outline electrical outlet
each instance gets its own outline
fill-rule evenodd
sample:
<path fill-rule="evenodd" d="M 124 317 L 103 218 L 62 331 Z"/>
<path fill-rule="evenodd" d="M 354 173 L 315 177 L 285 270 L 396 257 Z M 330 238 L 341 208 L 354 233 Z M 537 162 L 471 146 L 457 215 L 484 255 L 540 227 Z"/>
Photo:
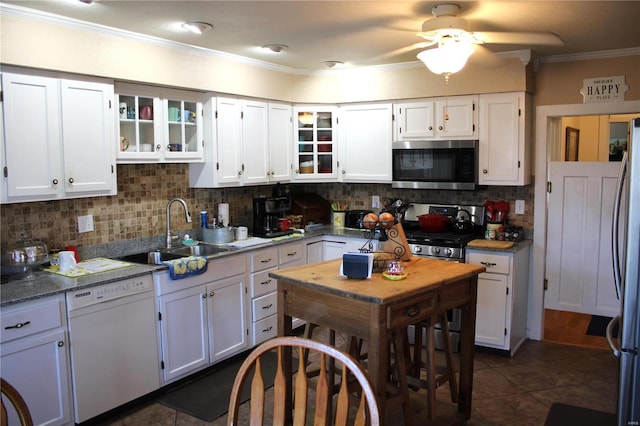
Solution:
<path fill-rule="evenodd" d="M 372 208 L 379 208 L 380 206 L 380 197 L 377 195 L 373 195 L 372 198 L 372 202 L 371 204 Z"/>
<path fill-rule="evenodd" d="M 87 232 L 94 231 L 94 228 L 93 215 L 87 215 L 85 216 L 79 216 L 77 217 L 78 223 L 78 231 L 79 233 L 83 233 Z"/>
<path fill-rule="evenodd" d="M 515 200 L 515 213 L 518 215 L 524 215 L 525 211 L 525 201 L 523 200 Z"/>

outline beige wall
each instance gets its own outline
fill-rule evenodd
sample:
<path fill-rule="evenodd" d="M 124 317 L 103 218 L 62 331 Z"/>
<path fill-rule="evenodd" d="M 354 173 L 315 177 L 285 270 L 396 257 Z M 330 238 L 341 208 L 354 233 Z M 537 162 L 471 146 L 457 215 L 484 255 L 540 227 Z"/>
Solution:
<path fill-rule="evenodd" d="M 139 82 L 302 103 L 338 103 L 493 92 L 526 90 L 526 68 L 518 58 L 503 58 L 491 67 L 469 65 L 461 72 L 451 77 L 448 88 L 441 76 L 433 75 L 419 62 L 403 66 L 375 67 L 304 73 L 273 66 L 255 67 L 256 63 L 243 62 L 195 48 L 180 48 L 173 44 L 156 42 L 150 43 L 109 33 L 66 27 L 56 23 L 41 22 L 21 17 L 0 15 L 2 30 L 0 45 L 2 63 L 105 77 L 121 80 Z"/>
<path fill-rule="evenodd" d="M 614 76 L 625 76 L 626 83 L 629 88 L 625 95 L 625 100 L 640 100 L 640 55 L 631 56 L 584 60 L 578 60 L 571 62 L 541 63 L 535 77 L 536 90 L 534 101 L 535 105 L 582 104 L 583 100 L 580 90 L 583 85 L 583 80 L 597 77 Z"/>

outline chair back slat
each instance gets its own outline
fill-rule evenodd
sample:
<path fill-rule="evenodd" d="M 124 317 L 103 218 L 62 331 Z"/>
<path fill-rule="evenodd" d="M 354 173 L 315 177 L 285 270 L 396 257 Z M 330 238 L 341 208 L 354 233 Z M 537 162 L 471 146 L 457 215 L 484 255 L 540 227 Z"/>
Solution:
<path fill-rule="evenodd" d="M 327 378 L 326 353 L 321 353 L 319 374 L 316 386 L 316 403 L 314 421 L 314 426 L 326 426 L 327 424 L 327 413 L 329 405 L 330 392 Z"/>
<path fill-rule="evenodd" d="M 337 426 L 346 426 L 348 419 L 349 413 L 350 399 L 348 387 L 348 382 L 349 380 L 347 367 L 343 365 L 342 368 L 341 381 L 340 388 L 338 393 L 336 409 L 335 422 L 334 424 Z"/>
<path fill-rule="evenodd" d="M 307 396 L 308 382 L 308 378 L 307 374 L 297 374 L 295 381 L 295 389 L 294 393 L 296 396 L 294 403 L 294 419 L 293 426 L 305 426 L 306 424 L 308 400 Z M 303 372 L 305 371 L 307 359 L 306 359 L 308 351 L 300 346 L 298 349 L 298 371 Z"/>
<path fill-rule="evenodd" d="M 264 413 L 265 389 L 263 376 L 262 373 L 262 365 L 261 360 L 259 357 L 256 361 L 254 374 L 251 385 L 251 400 L 256 402 L 251 405 L 251 421 L 252 425 L 263 425 Z"/>
<path fill-rule="evenodd" d="M 284 374 L 284 359 L 285 349 L 298 348 L 298 371 L 295 378 L 295 387 L 292 393 L 294 405 L 293 412 L 293 424 L 297 426 L 306 425 L 309 405 L 309 391 L 310 385 L 306 372 L 309 365 L 305 352 L 320 354 L 320 370 L 315 387 L 316 397 L 315 402 L 314 425 L 325 426 L 335 421 L 335 425 L 347 425 L 354 413 L 350 413 L 351 395 L 355 392 L 360 395 L 360 401 L 352 421 L 353 425 L 368 425 L 376 426 L 380 424 L 379 411 L 375 395 L 366 372 L 353 357 L 330 345 L 304 338 L 287 336 L 268 340 L 253 350 L 241 366 L 235 379 L 231 395 L 227 425 L 237 425 L 241 391 L 245 383 L 247 375 L 255 365 L 254 378 L 251 383 L 250 418 L 250 425 L 272 424 L 277 425 L 285 424 L 289 413 L 285 413 L 285 403 L 287 392 L 292 383 Z M 274 416 L 272 420 L 263 421 L 265 393 L 263 374 L 263 365 L 260 360 L 264 354 L 277 348 L 277 365 L 274 380 Z M 332 388 L 333 378 L 328 380 L 327 374 L 333 374 L 333 368 L 327 371 L 327 365 L 332 365 L 337 360 L 341 365 L 341 382 L 336 402 L 336 415 L 328 411 L 333 393 Z M 257 391 L 262 386 L 262 392 Z"/>
<path fill-rule="evenodd" d="M 23 398 L 17 390 L 9 383 L 4 379 L 0 377 L 0 390 L 2 395 L 6 397 L 7 401 L 11 403 L 18 417 L 21 426 L 33 426 L 33 421 L 29 410 Z M 0 414 L 0 424 L 3 426 L 7 426 L 8 423 L 7 410 L 4 403 L 4 399 L 0 398 L 0 403 L 1 407 Z"/>

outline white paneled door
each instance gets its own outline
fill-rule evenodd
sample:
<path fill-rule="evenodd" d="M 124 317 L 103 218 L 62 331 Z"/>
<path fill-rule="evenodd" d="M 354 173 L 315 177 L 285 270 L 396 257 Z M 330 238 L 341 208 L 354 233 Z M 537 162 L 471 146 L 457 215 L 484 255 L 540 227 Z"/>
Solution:
<path fill-rule="evenodd" d="M 595 315 L 614 316 L 618 314 L 619 306 L 614 287 L 611 254 L 611 233 L 612 213 L 619 162 L 550 162 L 549 170 L 552 191 L 549 195 L 548 208 L 546 274 L 548 286 L 545 295 L 545 308 L 550 309 L 577 312 Z"/>

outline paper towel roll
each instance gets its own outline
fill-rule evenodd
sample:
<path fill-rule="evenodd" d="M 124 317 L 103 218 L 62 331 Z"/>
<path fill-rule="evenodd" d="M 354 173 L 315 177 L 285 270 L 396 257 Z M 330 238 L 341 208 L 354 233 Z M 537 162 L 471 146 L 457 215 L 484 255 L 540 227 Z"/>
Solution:
<path fill-rule="evenodd" d="M 218 204 L 218 221 L 221 226 L 225 226 L 229 225 L 229 204 L 227 203 L 222 203 Z"/>

